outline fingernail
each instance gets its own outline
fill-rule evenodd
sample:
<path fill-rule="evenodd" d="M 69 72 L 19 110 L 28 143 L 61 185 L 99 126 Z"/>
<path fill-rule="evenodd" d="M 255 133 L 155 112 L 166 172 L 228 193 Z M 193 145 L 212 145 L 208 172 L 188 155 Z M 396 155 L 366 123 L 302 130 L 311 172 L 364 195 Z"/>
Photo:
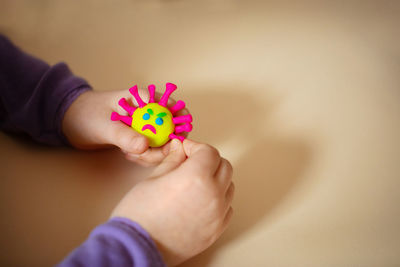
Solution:
<path fill-rule="evenodd" d="M 180 141 L 178 139 L 174 139 L 171 141 L 170 148 L 170 152 L 172 151 L 176 151 L 179 147 L 180 145 Z"/>

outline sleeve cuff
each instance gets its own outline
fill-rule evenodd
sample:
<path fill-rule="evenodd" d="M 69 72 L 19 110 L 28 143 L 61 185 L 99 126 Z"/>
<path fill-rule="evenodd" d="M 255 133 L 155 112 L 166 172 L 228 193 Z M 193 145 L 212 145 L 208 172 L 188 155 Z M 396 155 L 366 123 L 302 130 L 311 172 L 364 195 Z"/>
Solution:
<path fill-rule="evenodd" d="M 88 85 L 83 85 L 81 86 L 74 89 L 75 90 L 68 91 L 64 98 L 61 102 L 58 108 L 55 119 L 55 122 L 54 122 L 57 134 L 62 143 L 62 144 L 70 146 L 72 145 L 70 143 L 64 134 L 62 128 L 62 123 L 66 112 L 73 102 L 82 94 L 93 89 Z"/>
<path fill-rule="evenodd" d="M 116 217 L 111 219 L 107 222 L 95 228 L 91 233 L 89 237 L 81 246 L 77 248 L 60 263 L 57 267 L 88 266 L 96 266 L 100 267 L 117 266 L 152 267 L 164 267 L 166 266 L 154 242 L 146 231 L 137 223 L 125 218 Z"/>

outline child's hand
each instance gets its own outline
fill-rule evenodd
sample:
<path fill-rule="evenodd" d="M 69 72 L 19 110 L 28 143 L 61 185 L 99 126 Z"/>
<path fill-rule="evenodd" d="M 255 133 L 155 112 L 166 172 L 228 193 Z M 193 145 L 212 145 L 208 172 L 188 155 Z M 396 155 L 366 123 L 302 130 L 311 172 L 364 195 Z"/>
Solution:
<path fill-rule="evenodd" d="M 156 169 L 151 177 L 138 184 L 125 196 L 112 213 L 112 217 L 125 217 L 137 222 L 146 229 L 155 241 L 165 260 L 168 265 L 176 265 L 199 253 L 208 247 L 220 236 L 227 226 L 232 214 L 231 204 L 234 192 L 234 186 L 231 180 L 232 174 L 232 167 L 229 162 L 221 157 L 216 149 L 208 145 L 196 143 L 190 140 L 186 140 L 182 143 L 173 139 L 168 155 Z"/>
<path fill-rule="evenodd" d="M 65 114 L 63 122 L 63 132 L 71 144 L 77 148 L 88 149 L 100 148 L 109 145 L 116 145 L 126 154 L 126 158 L 130 160 L 146 166 L 158 164 L 168 155 L 169 143 L 159 148 L 150 148 L 146 137 L 138 133 L 128 126 L 120 122 L 114 122 L 110 120 L 110 116 L 113 110 L 121 114 L 128 114 L 118 104 L 119 99 L 123 97 L 131 100 L 137 107 L 137 103 L 128 90 L 120 90 L 118 91 L 106 91 L 102 92 L 90 91 L 86 92 L 81 95 L 74 101 Z M 139 93 L 143 100 L 146 101 L 150 98 L 147 90 L 140 90 Z M 189 113 L 186 109 L 177 113 L 183 115 Z M 159 100 L 160 96 L 156 94 L 156 100 Z M 170 104 L 173 105 L 173 99 Z"/>

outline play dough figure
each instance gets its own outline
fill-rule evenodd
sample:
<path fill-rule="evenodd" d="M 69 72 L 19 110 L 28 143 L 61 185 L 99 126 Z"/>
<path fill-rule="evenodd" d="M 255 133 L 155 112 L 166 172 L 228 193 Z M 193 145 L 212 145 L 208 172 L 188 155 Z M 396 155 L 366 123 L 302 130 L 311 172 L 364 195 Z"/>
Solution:
<path fill-rule="evenodd" d="M 134 96 L 138 104 L 138 107 L 131 107 L 125 98 L 121 98 L 118 103 L 122 108 L 128 112 L 129 116 L 123 116 L 113 111 L 111 115 L 111 120 L 115 121 L 119 120 L 128 125 L 141 134 L 145 135 L 149 140 L 149 145 L 152 147 L 160 147 L 172 139 L 176 138 L 182 141 L 186 138 L 177 134 L 184 132 L 190 132 L 192 129 L 192 116 L 189 114 L 181 116 L 174 116 L 177 112 L 185 107 L 185 103 L 180 100 L 173 106 L 169 108 L 167 106 L 168 100 L 172 92 L 176 90 L 177 86 L 171 83 L 166 83 L 166 89 L 159 102 L 155 103 L 155 85 L 149 85 L 148 87 L 150 98 L 147 104 L 142 100 L 138 93 L 138 89 L 136 85 L 129 89 L 130 93 Z"/>

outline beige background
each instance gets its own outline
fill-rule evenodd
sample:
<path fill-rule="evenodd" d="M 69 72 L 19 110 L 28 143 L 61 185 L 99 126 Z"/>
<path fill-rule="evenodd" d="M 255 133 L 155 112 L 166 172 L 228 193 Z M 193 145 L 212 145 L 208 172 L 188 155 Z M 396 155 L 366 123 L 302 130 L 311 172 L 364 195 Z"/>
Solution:
<path fill-rule="evenodd" d="M 283 2 L 232 0 L 185 1 L 181 0 L 159 1 L 11 1 L 0 0 L 0 30 L 25 50 L 53 64 L 65 60 L 75 73 L 87 79 L 96 90 L 122 89 L 137 84 L 144 87 L 153 82 L 160 88 L 167 81 L 177 83 L 180 89 L 174 94 L 174 98 L 185 100 L 195 117 L 193 138 L 215 145 L 234 165 L 237 191 L 234 203 L 235 216 L 229 229 L 214 246 L 188 262 L 183 266 L 400 266 L 400 119 L 400 3 L 396 1 L 369 1 Z M 49 266 L 59 261 L 72 249 L 82 242 L 93 227 L 107 219 L 113 207 L 131 184 L 144 177 L 149 170 L 127 163 L 118 151 L 82 152 L 64 148 L 49 148 L 0 133 L 1 190 L 0 265 L 15 266 Z"/>

